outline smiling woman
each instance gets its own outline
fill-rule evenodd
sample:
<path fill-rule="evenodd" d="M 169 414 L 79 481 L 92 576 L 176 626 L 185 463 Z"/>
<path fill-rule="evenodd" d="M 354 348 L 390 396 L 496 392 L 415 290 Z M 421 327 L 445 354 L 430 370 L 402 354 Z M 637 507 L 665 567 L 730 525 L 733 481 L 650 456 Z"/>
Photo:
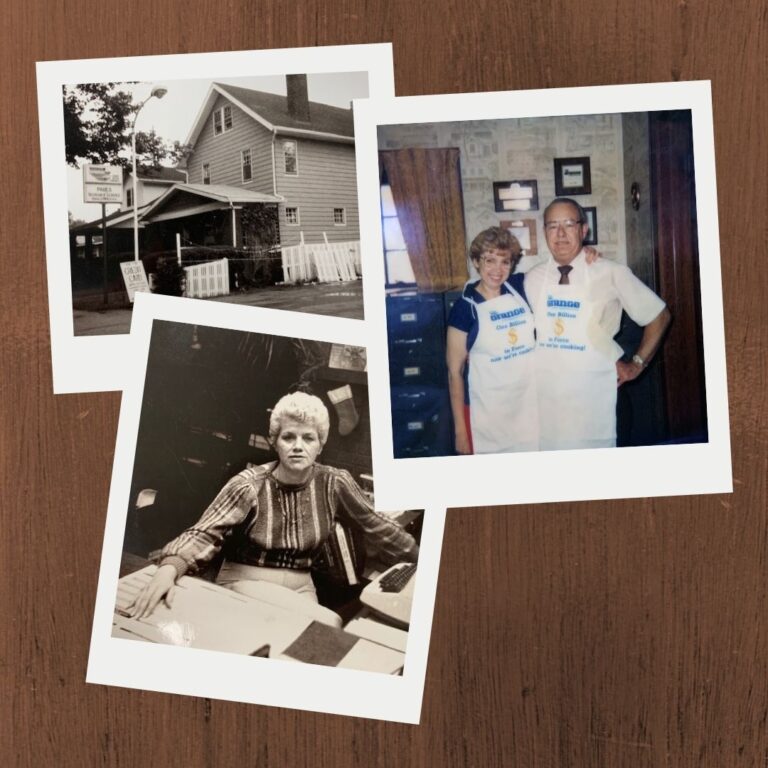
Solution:
<path fill-rule="evenodd" d="M 447 358 L 449 389 L 454 422 L 456 451 L 461 454 L 536 450 L 535 417 L 536 407 L 531 353 L 534 347 L 533 317 L 525 296 L 522 275 L 512 273 L 522 254 L 520 243 L 509 231 L 501 227 L 492 227 L 479 233 L 470 246 L 469 256 L 481 279 L 465 284 L 461 300 L 456 302 L 448 319 Z"/>

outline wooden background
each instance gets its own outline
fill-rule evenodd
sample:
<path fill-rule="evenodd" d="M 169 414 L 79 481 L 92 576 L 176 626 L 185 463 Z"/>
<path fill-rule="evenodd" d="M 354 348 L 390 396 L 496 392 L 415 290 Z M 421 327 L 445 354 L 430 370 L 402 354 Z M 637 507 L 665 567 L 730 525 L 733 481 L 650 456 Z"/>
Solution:
<path fill-rule="evenodd" d="M 729 4 L 715 0 L 520 2 L 379 0 L 322 2 L 173 0 L 130 2 L 12 0 L 4 5 L 0 125 L 0 194 L 1 418 L 2 612 L 0 762 L 10 766 L 170 765 L 199 766 L 764 766 L 768 760 L 768 667 L 766 483 L 766 172 L 766 4 L 753 0 Z M 449 513 L 420 727 L 87 685 L 84 679 L 120 394 L 52 396 L 34 69 L 35 60 L 393 41 L 398 95 L 689 79 L 712 79 L 735 483 L 733 495 L 496 508 Z"/>

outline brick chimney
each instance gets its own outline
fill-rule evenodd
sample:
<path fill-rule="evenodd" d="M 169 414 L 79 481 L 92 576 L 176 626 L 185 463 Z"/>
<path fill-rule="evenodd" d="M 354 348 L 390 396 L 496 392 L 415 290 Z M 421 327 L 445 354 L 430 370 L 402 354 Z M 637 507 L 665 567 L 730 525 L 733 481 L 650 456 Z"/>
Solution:
<path fill-rule="evenodd" d="M 295 119 L 304 122 L 310 122 L 310 114 L 308 97 L 307 78 L 306 74 L 290 74 L 286 75 L 287 93 L 287 107 L 289 115 Z"/>

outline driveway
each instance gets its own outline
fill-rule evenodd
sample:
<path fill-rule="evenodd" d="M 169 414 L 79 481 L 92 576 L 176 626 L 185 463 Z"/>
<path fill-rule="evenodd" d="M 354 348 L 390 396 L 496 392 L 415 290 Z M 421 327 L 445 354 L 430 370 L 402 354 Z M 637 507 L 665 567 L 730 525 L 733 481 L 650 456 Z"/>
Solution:
<path fill-rule="evenodd" d="M 363 320 L 362 280 L 357 281 L 298 285 L 274 286 L 213 298 L 207 300 L 325 315 Z M 131 309 L 112 309 L 103 311 L 92 311 L 74 310 L 74 336 L 130 333 Z"/>

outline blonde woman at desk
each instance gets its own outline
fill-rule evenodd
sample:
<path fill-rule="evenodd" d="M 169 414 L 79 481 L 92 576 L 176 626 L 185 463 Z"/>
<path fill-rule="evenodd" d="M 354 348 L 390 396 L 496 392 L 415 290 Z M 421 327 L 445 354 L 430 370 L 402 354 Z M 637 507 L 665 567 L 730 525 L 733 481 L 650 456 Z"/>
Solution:
<path fill-rule="evenodd" d="M 216 578 L 216 583 L 245 595 L 258 596 L 257 583 L 266 582 L 288 588 L 309 601 L 318 602 L 310 570 L 319 550 L 330 535 L 337 517 L 359 528 L 385 561 L 416 561 L 419 547 L 413 537 L 392 521 L 374 511 L 370 503 L 348 471 L 316 463 L 329 434 L 330 419 L 326 407 L 318 397 L 297 392 L 282 397 L 272 410 L 269 427 L 270 442 L 279 457 L 276 462 L 244 470 L 227 482 L 197 523 L 164 546 L 158 558 L 159 566 L 151 581 L 137 596 L 128 609 L 129 615 L 139 619 L 150 615 L 162 599 L 170 607 L 175 583 L 182 575 L 196 575 L 224 550 L 225 560 Z"/>

